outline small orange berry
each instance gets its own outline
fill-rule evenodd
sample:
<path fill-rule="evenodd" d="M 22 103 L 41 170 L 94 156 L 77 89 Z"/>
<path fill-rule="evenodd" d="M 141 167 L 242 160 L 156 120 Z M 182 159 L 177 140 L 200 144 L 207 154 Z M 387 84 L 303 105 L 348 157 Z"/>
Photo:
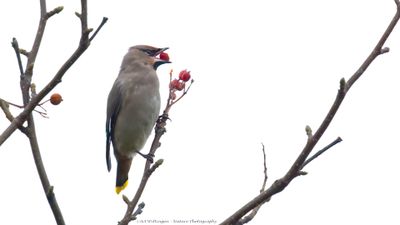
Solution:
<path fill-rule="evenodd" d="M 57 93 L 53 93 L 55 94 L 52 94 L 50 98 L 50 102 L 54 105 L 56 105 L 60 104 L 62 100 L 63 100 L 61 95 Z"/>

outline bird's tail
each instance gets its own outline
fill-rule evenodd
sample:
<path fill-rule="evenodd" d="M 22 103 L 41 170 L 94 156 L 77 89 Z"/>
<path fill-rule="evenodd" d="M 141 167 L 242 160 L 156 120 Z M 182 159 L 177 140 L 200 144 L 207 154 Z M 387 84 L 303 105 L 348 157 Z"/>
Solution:
<path fill-rule="evenodd" d="M 128 176 L 132 161 L 132 158 L 126 158 L 118 160 L 117 172 L 116 179 L 116 185 L 115 190 L 118 195 L 122 190 L 124 190 L 128 184 Z"/>

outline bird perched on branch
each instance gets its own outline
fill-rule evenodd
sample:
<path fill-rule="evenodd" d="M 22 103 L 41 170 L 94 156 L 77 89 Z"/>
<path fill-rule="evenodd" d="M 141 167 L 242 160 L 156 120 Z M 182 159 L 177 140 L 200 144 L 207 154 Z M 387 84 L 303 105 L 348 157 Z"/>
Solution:
<path fill-rule="evenodd" d="M 143 156 L 140 152 L 147 140 L 158 117 L 160 109 L 160 104 L 159 81 L 155 70 L 161 65 L 165 63 L 170 63 L 168 59 L 160 59 L 157 56 L 168 48 L 160 48 L 144 45 L 138 45 L 130 48 L 128 52 L 124 57 L 121 66 L 119 74 L 113 85 L 108 97 L 106 127 L 106 159 L 108 172 L 111 170 L 110 145 L 112 143 L 115 157 L 117 161 L 116 189 L 117 195 L 128 185 L 128 175 L 131 165 L 133 157 L 138 153 Z"/>

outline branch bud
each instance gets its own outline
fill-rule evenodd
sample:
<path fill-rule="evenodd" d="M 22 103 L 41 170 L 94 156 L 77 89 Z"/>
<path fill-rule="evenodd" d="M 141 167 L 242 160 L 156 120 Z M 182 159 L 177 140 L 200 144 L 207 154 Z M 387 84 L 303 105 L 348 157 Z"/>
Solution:
<path fill-rule="evenodd" d="M 29 56 L 29 52 L 24 49 L 19 48 L 21 49 L 19 49 L 20 54 L 21 54 L 27 57 Z"/>
<path fill-rule="evenodd" d="M 390 50 L 390 48 L 388 47 L 383 47 L 385 48 L 381 48 L 380 53 L 380 54 L 384 54 L 389 52 Z"/>
<path fill-rule="evenodd" d="M 31 83 L 30 87 L 31 91 L 31 97 L 35 97 L 37 94 L 36 90 L 36 86 L 35 83 Z"/>
<path fill-rule="evenodd" d="M 310 126 L 308 125 L 306 125 L 305 129 L 307 136 L 310 136 L 308 137 L 312 136 L 312 130 Z"/>
<path fill-rule="evenodd" d="M 54 15 L 59 13 L 63 10 L 63 6 L 59 6 L 57 7 L 52 10 L 48 12 L 47 11 L 46 18 L 49 18 Z"/>
<path fill-rule="evenodd" d="M 347 83 L 346 84 L 345 78 L 341 78 L 340 83 L 340 91 L 343 92 L 345 91 Z"/>
<path fill-rule="evenodd" d="M 305 171 L 300 171 L 299 170 L 298 175 L 303 176 L 309 174 Z"/>
<path fill-rule="evenodd" d="M 30 63 L 27 67 L 26 70 L 28 74 L 31 74 L 33 70 L 34 66 L 34 63 Z"/>
<path fill-rule="evenodd" d="M 124 202 L 125 202 L 128 206 L 130 202 L 127 196 L 123 195 L 122 194 L 122 198 Z"/>

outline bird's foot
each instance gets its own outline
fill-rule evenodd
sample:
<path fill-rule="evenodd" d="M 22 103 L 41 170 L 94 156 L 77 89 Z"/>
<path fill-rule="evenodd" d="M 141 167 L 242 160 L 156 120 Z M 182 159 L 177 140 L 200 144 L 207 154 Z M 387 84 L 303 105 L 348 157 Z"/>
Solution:
<path fill-rule="evenodd" d="M 168 115 L 169 114 L 164 113 L 158 117 L 157 121 L 158 123 L 167 122 L 165 121 L 170 120 L 171 122 L 171 120 Z"/>
<path fill-rule="evenodd" d="M 155 155 L 150 153 L 148 154 L 144 154 L 139 151 L 136 151 L 137 153 L 147 160 L 149 160 L 152 164 L 154 161 L 154 159 Z"/>

